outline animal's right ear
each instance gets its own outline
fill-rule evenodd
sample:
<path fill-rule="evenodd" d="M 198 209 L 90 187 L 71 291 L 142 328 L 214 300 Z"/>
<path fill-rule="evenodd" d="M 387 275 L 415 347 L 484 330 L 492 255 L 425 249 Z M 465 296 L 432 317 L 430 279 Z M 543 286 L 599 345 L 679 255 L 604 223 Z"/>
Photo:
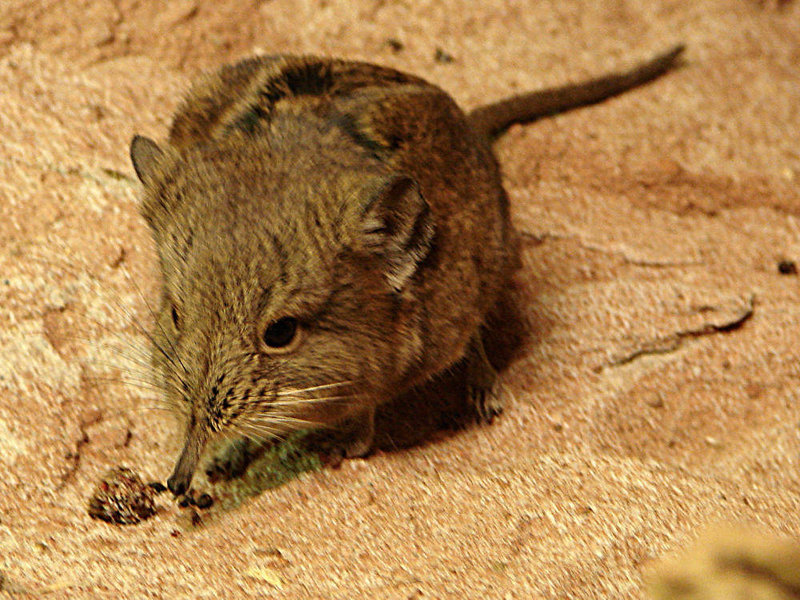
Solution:
<path fill-rule="evenodd" d="M 430 252 L 435 231 L 435 224 L 429 205 L 422 195 L 419 186 L 415 180 L 405 175 L 395 175 L 378 181 L 377 190 L 373 194 L 362 215 L 362 234 L 366 246 L 384 257 L 386 261 L 386 277 L 390 285 L 398 292 L 404 287 Z"/>
<path fill-rule="evenodd" d="M 130 156 L 136 173 L 141 182 L 146 185 L 153 181 L 158 165 L 164 160 L 164 152 L 152 139 L 139 135 L 135 135 L 132 140 L 130 147 Z"/>

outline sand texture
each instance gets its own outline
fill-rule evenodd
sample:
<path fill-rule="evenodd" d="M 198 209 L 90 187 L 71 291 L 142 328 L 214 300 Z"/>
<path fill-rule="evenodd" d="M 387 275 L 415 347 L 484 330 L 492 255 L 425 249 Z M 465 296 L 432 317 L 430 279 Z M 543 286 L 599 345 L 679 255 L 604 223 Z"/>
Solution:
<path fill-rule="evenodd" d="M 293 0 L 251 1 L 1 0 L 0 22 L 0 589 L 14 598 L 548 598 L 643 599 L 646 565 L 666 553 L 690 545 L 708 523 L 743 522 L 785 536 L 800 538 L 800 180 L 800 3 L 784 0 L 613 0 L 608 2 Z M 443 87 L 465 108 L 523 90 L 571 82 L 649 57 L 677 42 L 688 44 L 683 67 L 658 81 L 607 102 L 511 129 L 495 144 L 522 244 L 522 264 L 510 292 L 522 341 L 501 373 L 508 410 L 491 425 L 429 435 L 413 446 L 305 473 L 275 488 L 269 477 L 257 480 L 259 493 L 216 505 L 199 526 L 162 495 L 156 516 L 138 525 L 117 526 L 88 518 L 87 502 L 102 474 L 124 464 L 150 480 L 167 478 L 181 444 L 175 420 L 160 410 L 147 380 L 147 339 L 137 324 L 149 324 L 158 292 L 154 247 L 137 207 L 139 188 L 127 155 L 134 132 L 163 139 L 180 96 L 196 73 L 254 53 L 316 53 L 370 60 L 418 74 Z"/>

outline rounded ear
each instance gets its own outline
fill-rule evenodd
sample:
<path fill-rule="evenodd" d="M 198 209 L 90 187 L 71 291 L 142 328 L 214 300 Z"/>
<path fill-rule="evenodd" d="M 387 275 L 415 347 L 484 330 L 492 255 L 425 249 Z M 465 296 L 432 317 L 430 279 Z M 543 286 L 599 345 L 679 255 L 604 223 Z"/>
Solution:
<path fill-rule="evenodd" d="M 435 224 L 428 204 L 421 194 L 418 184 L 413 178 L 403 175 L 393 175 L 382 181 L 366 206 L 362 218 L 362 234 L 366 247 L 384 256 L 387 264 L 386 276 L 389 283 L 396 291 L 400 291 L 414 274 L 431 249 L 435 230 Z"/>
<path fill-rule="evenodd" d="M 135 135 L 132 140 L 130 147 L 130 156 L 136 173 L 141 182 L 146 185 L 153 180 L 158 166 L 163 159 L 164 153 L 162 149 L 152 139 L 139 135 Z"/>

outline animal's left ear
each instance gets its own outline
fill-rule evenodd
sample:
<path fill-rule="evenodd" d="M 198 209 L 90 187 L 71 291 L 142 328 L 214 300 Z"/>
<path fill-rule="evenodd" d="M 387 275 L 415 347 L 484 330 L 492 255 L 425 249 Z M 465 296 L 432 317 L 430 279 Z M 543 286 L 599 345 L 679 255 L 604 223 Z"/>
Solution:
<path fill-rule="evenodd" d="M 141 182 L 146 185 L 154 179 L 157 168 L 164 158 L 164 152 L 154 141 L 149 138 L 139 135 L 135 135 L 132 140 L 130 147 L 130 157 L 136 173 Z"/>
<path fill-rule="evenodd" d="M 430 251 L 435 231 L 435 224 L 428 204 L 421 194 L 418 184 L 413 178 L 402 175 L 395 175 L 383 180 L 364 210 L 362 226 L 365 245 L 370 249 L 382 255 L 386 261 L 386 276 L 389 283 L 396 291 L 400 291 L 417 270 Z"/>

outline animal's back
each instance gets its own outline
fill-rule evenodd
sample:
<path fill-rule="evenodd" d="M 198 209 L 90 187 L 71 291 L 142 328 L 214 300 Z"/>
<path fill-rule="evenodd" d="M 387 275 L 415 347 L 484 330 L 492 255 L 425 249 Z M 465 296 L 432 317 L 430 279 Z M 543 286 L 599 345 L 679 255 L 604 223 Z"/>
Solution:
<path fill-rule="evenodd" d="M 499 170 L 485 136 L 471 127 L 466 116 L 446 92 L 418 77 L 367 63 L 303 56 L 266 56 L 246 60 L 206 76 L 193 87 L 175 115 L 168 141 L 179 150 L 202 144 L 222 144 L 229 136 L 269 144 L 284 115 L 326 121 L 345 133 L 351 141 L 391 170 L 414 178 L 432 213 L 436 231 L 432 249 L 418 273 L 417 304 L 423 308 L 414 318 L 430 342 L 408 382 L 418 382 L 459 359 L 508 277 L 514 248 L 506 197 L 501 184 Z M 443 335 L 446 343 L 435 343 Z"/>
<path fill-rule="evenodd" d="M 373 445 L 375 407 L 463 359 L 467 394 L 479 417 L 489 419 L 501 410 L 493 369 L 483 349 L 481 326 L 510 274 L 515 248 L 507 201 L 488 139 L 509 124 L 596 101 L 648 81 L 671 67 L 682 50 L 678 47 L 627 71 L 552 90 L 524 94 L 464 114 L 445 92 L 417 77 L 371 64 L 313 57 L 272 56 L 245 60 L 200 80 L 177 111 L 166 148 L 139 136 L 132 141 L 131 158 L 146 190 L 141 210 L 151 227 L 160 256 L 164 282 L 154 356 L 168 396 L 188 413 L 186 443 L 168 485 L 178 495 L 187 489 L 209 437 L 226 429 L 282 434 L 301 425 L 335 426 L 348 419 L 354 427 L 345 454 L 361 456 Z M 335 395 L 309 400 L 301 396 L 314 391 Z"/>

